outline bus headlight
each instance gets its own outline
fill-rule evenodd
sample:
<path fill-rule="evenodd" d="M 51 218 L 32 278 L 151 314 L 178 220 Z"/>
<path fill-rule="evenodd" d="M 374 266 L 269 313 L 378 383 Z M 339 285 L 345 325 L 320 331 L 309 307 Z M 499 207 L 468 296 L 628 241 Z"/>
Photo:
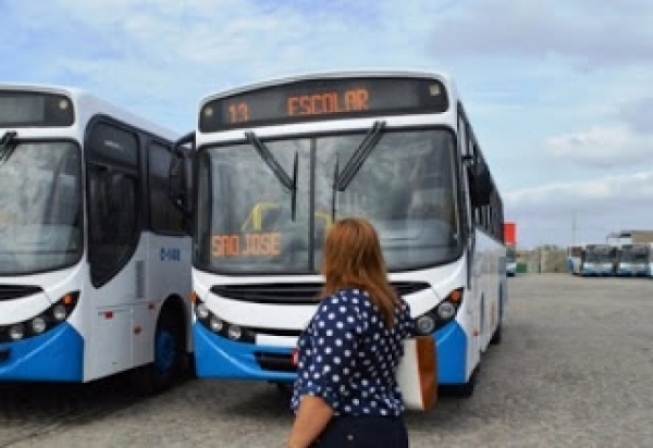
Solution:
<path fill-rule="evenodd" d="M 210 312 L 207 306 L 202 302 L 200 302 L 196 307 L 196 313 L 198 318 L 202 320 L 208 319 L 210 315 Z"/>
<path fill-rule="evenodd" d="M 233 340 L 237 340 L 241 338 L 242 334 L 242 329 L 237 325 L 230 325 L 228 329 L 228 337 Z"/>
<path fill-rule="evenodd" d="M 212 316 L 210 320 L 210 326 L 211 330 L 217 333 L 221 332 L 223 330 L 224 326 L 224 322 L 216 316 Z"/>
<path fill-rule="evenodd" d="M 8 326 L 0 329 L 0 342 L 15 341 L 21 340 L 40 335 L 56 327 L 66 320 L 71 315 L 77 304 L 79 295 L 79 291 L 74 291 L 64 295 L 56 302 L 47 309 L 35 316 L 20 322 L 16 322 L 6 325 Z"/>
<path fill-rule="evenodd" d="M 31 332 L 34 334 L 40 334 L 44 332 L 47 328 L 47 323 L 43 317 L 35 317 L 30 323 L 31 328 Z"/>
<path fill-rule="evenodd" d="M 11 340 L 16 341 L 21 340 L 25 336 L 25 332 L 23 324 L 17 324 L 12 326 L 11 326 L 8 333 Z"/>
<path fill-rule="evenodd" d="M 231 323 L 213 313 L 205 303 L 197 299 L 195 302 L 195 314 L 197 318 L 197 323 L 200 324 L 215 335 L 235 341 L 240 342 L 254 342 L 256 338 L 255 330 Z"/>
<path fill-rule="evenodd" d="M 438 317 L 443 320 L 448 320 L 455 316 L 456 312 L 456 308 L 454 304 L 450 302 L 446 301 L 440 304 L 436 309 Z"/>
<path fill-rule="evenodd" d="M 65 307 L 63 304 L 59 304 L 54 306 L 52 310 L 52 314 L 55 320 L 59 322 L 64 321 L 67 316 L 67 312 Z"/>
<path fill-rule="evenodd" d="M 436 325 L 435 319 L 429 314 L 426 314 L 419 317 L 415 322 L 416 331 L 421 335 L 429 335 L 435 331 Z"/>
<path fill-rule="evenodd" d="M 459 288 L 451 291 L 440 303 L 430 310 L 415 319 L 416 332 L 421 335 L 431 334 L 450 322 L 455 318 L 463 302 L 463 289 Z"/>

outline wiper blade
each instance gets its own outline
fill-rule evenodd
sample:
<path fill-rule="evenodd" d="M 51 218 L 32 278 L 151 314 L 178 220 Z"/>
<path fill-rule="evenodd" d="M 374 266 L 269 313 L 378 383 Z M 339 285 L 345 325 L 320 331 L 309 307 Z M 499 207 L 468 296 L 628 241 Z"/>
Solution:
<path fill-rule="evenodd" d="M 361 143 L 343 169 L 342 173 L 336 173 L 336 179 L 334 183 L 334 190 L 342 192 L 345 191 L 362 166 L 363 164 L 380 140 L 386 124 L 384 121 L 376 121 Z"/>
<path fill-rule="evenodd" d="M 0 163 L 6 162 L 11 156 L 15 147 L 11 145 L 15 140 L 18 132 L 12 131 L 7 131 L 0 140 Z"/>
<path fill-rule="evenodd" d="M 252 131 L 245 133 L 246 138 L 255 149 L 260 157 L 268 166 L 287 191 L 292 193 L 291 204 L 293 221 L 295 217 L 296 207 L 297 176 L 298 164 L 298 156 L 295 152 L 295 156 L 293 172 L 293 179 L 289 176 L 275 158 L 269 149 Z"/>

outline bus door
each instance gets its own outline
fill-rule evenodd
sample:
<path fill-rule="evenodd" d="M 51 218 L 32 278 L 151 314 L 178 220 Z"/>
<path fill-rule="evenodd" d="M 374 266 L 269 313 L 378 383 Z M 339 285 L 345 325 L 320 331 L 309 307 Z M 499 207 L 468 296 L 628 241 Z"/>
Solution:
<path fill-rule="evenodd" d="M 135 134 L 104 122 L 95 122 L 88 133 L 87 147 L 88 243 L 88 257 L 91 284 L 82 300 L 91 300 L 96 322 L 89 331 L 93 333 L 93 337 L 87 340 L 87 366 L 92 366 L 94 372 L 88 372 L 87 377 L 93 378 L 110 374 L 132 366 L 133 320 L 132 308 L 137 301 L 142 301 L 145 307 L 145 252 L 136 253 L 140 232 L 139 212 L 141 205 L 139 199 L 138 140 Z"/>

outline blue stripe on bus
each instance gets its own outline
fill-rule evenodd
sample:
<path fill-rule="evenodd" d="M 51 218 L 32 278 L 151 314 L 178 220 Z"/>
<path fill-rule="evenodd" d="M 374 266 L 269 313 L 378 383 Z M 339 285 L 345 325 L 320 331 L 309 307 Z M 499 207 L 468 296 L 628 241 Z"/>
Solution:
<path fill-rule="evenodd" d="M 8 343 L 0 343 L 0 352 L 5 354 L 0 361 L 0 381 L 44 381 L 81 382 L 83 378 L 83 353 L 84 343 L 82 338 L 76 330 L 66 322 L 56 328 L 41 335 L 20 341 Z"/>
<path fill-rule="evenodd" d="M 293 382 L 297 374 L 288 372 L 279 372 L 262 370 L 255 359 L 254 352 L 263 352 L 282 355 L 290 355 L 292 349 L 279 347 L 255 345 L 250 343 L 243 343 L 235 342 L 213 334 L 201 324 L 195 323 L 193 327 L 196 368 L 197 376 L 201 378 L 213 378 L 236 379 L 259 380 L 279 382 Z"/>
<path fill-rule="evenodd" d="M 254 351 L 285 355 L 290 354 L 291 349 L 234 342 L 214 334 L 197 322 L 193 327 L 196 368 L 197 376 L 201 378 L 214 378 L 252 380 L 277 381 L 282 382 L 294 381 L 296 375 L 292 373 L 267 371 L 261 369 L 254 356 Z M 455 321 L 436 332 L 438 356 L 438 379 L 440 384 L 462 384 L 466 382 L 466 363 L 467 337 L 460 326 Z"/>
<path fill-rule="evenodd" d="M 459 324 L 455 321 L 448 324 L 436 332 L 438 371 L 438 384 L 450 385 L 463 384 L 467 381 L 466 374 L 466 362 L 468 346 L 467 337 Z"/>

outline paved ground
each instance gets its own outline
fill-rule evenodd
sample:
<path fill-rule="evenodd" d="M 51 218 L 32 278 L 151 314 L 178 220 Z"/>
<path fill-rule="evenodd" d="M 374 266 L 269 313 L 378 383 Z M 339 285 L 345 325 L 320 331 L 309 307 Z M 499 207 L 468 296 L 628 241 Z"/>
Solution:
<path fill-rule="evenodd" d="M 409 414 L 407 418 L 412 447 L 653 447 L 653 279 L 577 278 L 562 274 L 540 275 L 533 274 L 509 279 L 510 297 L 502 344 L 491 348 L 485 355 L 476 394 L 470 399 L 442 398 L 436 409 L 427 414 Z M 270 385 L 233 382 L 191 381 L 159 396 L 143 399 L 132 395 L 119 378 L 95 384 L 76 386 L 0 385 L 0 447 L 164 447 L 282 447 L 291 422 L 286 400 Z"/>

